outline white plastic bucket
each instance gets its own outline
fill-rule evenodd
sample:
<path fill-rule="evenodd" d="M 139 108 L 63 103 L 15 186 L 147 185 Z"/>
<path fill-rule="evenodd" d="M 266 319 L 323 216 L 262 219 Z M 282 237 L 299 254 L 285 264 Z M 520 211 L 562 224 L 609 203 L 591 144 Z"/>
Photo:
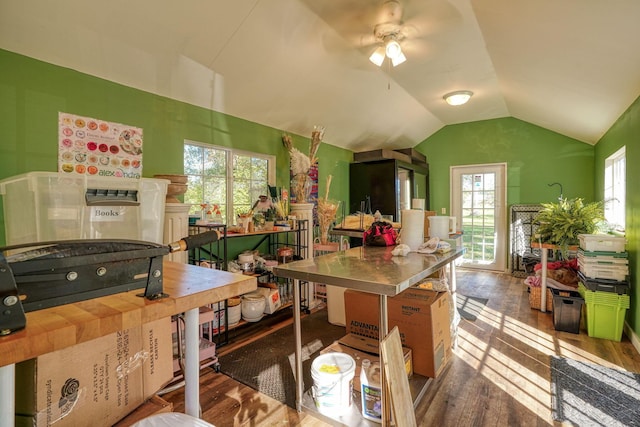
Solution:
<path fill-rule="evenodd" d="M 342 414 L 351 408 L 353 381 L 356 365 L 355 361 L 350 355 L 337 352 L 332 352 L 319 355 L 313 362 L 311 368 L 311 374 L 313 381 L 312 393 L 318 410 L 325 415 L 331 415 Z"/>
<path fill-rule="evenodd" d="M 443 239 L 448 239 L 451 231 L 452 226 L 455 227 L 455 217 L 443 216 L 429 216 L 428 218 L 430 222 L 429 229 L 429 233 L 431 238 L 436 237 Z"/>

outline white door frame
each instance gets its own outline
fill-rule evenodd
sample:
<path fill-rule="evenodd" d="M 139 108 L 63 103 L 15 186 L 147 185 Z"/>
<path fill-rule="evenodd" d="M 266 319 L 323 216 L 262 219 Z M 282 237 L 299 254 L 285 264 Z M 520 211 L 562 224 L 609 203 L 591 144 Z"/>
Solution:
<path fill-rule="evenodd" d="M 483 164 L 452 166 L 450 168 L 450 214 L 456 217 L 458 226 L 462 228 L 462 217 L 460 175 L 464 173 L 483 172 L 496 172 L 495 192 L 496 196 L 495 201 L 495 215 L 494 222 L 496 231 L 495 246 L 495 250 L 496 256 L 495 263 L 486 265 L 466 263 L 461 264 L 466 268 L 473 268 L 505 272 L 507 271 L 507 237 L 507 163 L 493 163 L 489 164 Z"/>

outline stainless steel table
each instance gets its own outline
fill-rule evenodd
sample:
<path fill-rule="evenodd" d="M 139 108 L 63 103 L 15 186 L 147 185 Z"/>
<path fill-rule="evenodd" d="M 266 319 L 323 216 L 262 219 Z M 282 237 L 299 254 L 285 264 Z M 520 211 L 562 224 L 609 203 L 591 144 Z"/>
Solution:
<path fill-rule="evenodd" d="M 296 408 L 301 413 L 304 390 L 301 353 L 300 296 L 300 281 L 317 282 L 376 294 L 380 295 L 380 318 L 379 339 L 382 340 L 388 334 L 387 297 L 396 295 L 445 266 L 449 266 L 449 283 L 455 301 L 455 265 L 454 260 L 463 255 L 465 249 L 456 249 L 444 254 L 422 254 L 411 252 L 405 257 L 394 257 L 391 253 L 394 247 L 380 247 L 364 246 L 324 255 L 309 259 L 279 265 L 273 269 L 275 276 L 294 279 L 294 316 L 296 383 Z"/>

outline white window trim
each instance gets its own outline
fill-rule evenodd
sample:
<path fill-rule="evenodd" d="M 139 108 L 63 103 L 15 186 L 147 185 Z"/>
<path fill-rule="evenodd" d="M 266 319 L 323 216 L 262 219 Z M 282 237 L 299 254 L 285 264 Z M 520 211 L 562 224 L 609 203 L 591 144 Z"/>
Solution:
<path fill-rule="evenodd" d="M 622 222 L 616 225 L 622 228 L 616 228 L 616 231 L 624 231 L 626 226 L 626 214 L 625 210 L 626 196 L 626 146 L 624 146 L 606 158 L 604 169 L 604 192 L 603 199 L 605 203 L 605 216 L 608 222 Z M 615 173 L 615 164 L 624 158 L 625 161 L 625 175 L 623 178 L 624 182 L 620 183 L 616 186 Z M 621 221 L 617 221 L 614 215 L 613 208 L 610 204 L 615 202 L 623 205 L 618 209 L 622 209 L 620 213 Z M 622 197 L 616 197 L 620 186 L 624 186 Z"/>
<path fill-rule="evenodd" d="M 226 152 L 226 176 L 227 184 L 233 183 L 233 155 L 240 155 L 264 159 L 268 161 L 267 183 L 271 186 L 275 186 L 276 168 L 276 156 L 244 150 L 210 144 L 192 140 L 185 139 L 183 143 L 183 154 L 184 152 L 184 145 L 190 145 L 202 147 L 206 149 L 214 149 Z M 233 185 L 226 185 L 226 195 L 227 205 L 225 223 L 229 225 L 233 224 Z M 183 155 L 183 163 L 184 161 L 184 153 Z"/>

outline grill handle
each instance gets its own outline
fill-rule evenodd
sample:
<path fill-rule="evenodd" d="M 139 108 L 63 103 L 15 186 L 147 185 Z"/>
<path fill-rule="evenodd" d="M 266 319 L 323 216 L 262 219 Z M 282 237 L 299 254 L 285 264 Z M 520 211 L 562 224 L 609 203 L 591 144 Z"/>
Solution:
<path fill-rule="evenodd" d="M 212 230 L 206 232 L 182 238 L 181 240 L 168 244 L 170 252 L 176 252 L 185 251 L 197 247 L 201 246 L 220 240 L 222 233 L 218 230 Z"/>

